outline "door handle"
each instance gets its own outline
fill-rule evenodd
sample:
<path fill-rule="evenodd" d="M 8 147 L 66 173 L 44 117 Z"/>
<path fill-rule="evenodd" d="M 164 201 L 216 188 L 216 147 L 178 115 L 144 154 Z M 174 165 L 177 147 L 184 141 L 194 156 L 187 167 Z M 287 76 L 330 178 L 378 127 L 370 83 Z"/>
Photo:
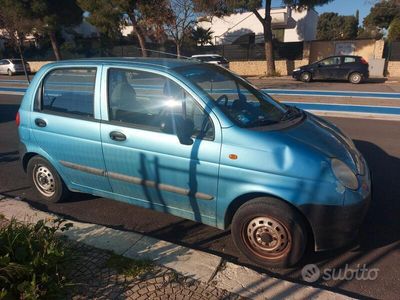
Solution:
<path fill-rule="evenodd" d="M 35 119 L 35 124 L 39 127 L 46 127 L 47 125 L 46 121 L 40 118 L 36 118 L 38 119 Z"/>
<path fill-rule="evenodd" d="M 112 140 L 119 141 L 124 141 L 126 140 L 126 136 L 122 133 L 117 131 L 111 131 L 109 135 Z"/>

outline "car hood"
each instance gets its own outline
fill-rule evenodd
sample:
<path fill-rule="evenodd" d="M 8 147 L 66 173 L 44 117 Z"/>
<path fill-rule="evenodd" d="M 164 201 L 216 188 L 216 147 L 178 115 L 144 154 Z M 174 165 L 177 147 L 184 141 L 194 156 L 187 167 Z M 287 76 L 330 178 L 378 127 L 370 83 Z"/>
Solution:
<path fill-rule="evenodd" d="M 326 156 L 332 158 L 338 158 L 344 162 L 357 174 L 357 169 L 354 158 L 355 150 L 351 140 L 346 136 L 335 126 L 331 123 L 307 113 L 305 119 L 300 124 L 285 131 L 286 135 L 321 152 Z"/>

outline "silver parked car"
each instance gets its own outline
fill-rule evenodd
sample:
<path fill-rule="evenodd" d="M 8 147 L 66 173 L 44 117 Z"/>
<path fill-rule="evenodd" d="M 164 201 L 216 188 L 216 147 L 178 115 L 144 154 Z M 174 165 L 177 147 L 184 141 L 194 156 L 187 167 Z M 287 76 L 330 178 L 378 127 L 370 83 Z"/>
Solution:
<path fill-rule="evenodd" d="M 195 59 L 200 61 L 202 62 L 214 64 L 219 65 L 225 68 L 229 68 L 229 61 L 225 58 L 222 56 L 218 54 L 200 54 L 198 55 L 193 55 L 192 54 L 191 59 Z"/>
<path fill-rule="evenodd" d="M 3 59 L 1 60 L 0 61 L 0 74 L 7 74 L 11 76 L 18 73 L 24 73 L 23 65 L 21 59 Z M 26 70 L 29 74 L 30 72 L 30 68 L 29 64 L 25 62 Z"/>

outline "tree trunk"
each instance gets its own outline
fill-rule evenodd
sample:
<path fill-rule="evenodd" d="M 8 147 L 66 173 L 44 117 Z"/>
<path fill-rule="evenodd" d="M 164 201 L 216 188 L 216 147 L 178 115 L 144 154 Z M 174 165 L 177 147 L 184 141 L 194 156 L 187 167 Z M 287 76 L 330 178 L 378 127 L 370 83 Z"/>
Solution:
<path fill-rule="evenodd" d="M 142 54 L 143 57 L 147 57 L 147 53 L 146 49 L 145 40 L 143 33 L 141 29 L 137 23 L 136 18 L 133 14 L 129 14 L 129 17 L 131 21 L 133 29 L 138 39 Z"/>
<path fill-rule="evenodd" d="M 176 48 L 177 58 L 180 58 L 181 56 L 181 47 L 178 41 L 176 44 Z"/>
<path fill-rule="evenodd" d="M 29 76 L 27 72 L 25 62 L 22 51 L 21 46 L 21 41 L 23 38 L 17 33 L 18 38 L 17 43 L 17 47 L 22 63 L 25 76 L 27 80 L 28 84 L 30 84 L 30 81 Z"/>
<path fill-rule="evenodd" d="M 266 0 L 265 13 L 263 28 L 264 34 L 265 49 L 265 53 L 267 68 L 267 72 L 266 72 L 268 76 L 275 75 L 276 72 L 275 67 L 274 55 L 273 48 L 272 37 L 271 12 L 271 0 Z"/>
<path fill-rule="evenodd" d="M 54 31 L 51 31 L 49 34 L 50 39 L 53 50 L 57 61 L 62 60 L 60 50 L 57 43 L 56 36 Z"/>

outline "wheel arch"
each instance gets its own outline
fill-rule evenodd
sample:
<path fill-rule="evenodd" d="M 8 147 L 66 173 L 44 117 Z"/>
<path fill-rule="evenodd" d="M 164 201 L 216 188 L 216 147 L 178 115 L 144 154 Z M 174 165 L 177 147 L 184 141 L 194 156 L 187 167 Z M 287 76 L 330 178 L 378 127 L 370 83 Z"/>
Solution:
<path fill-rule="evenodd" d="M 25 153 L 22 159 L 22 165 L 25 173 L 27 172 L 27 168 L 29 160 L 35 156 L 38 156 L 39 154 L 35 152 L 29 152 Z"/>
<path fill-rule="evenodd" d="M 232 222 L 233 217 L 239 208 L 246 202 L 256 198 L 263 197 L 270 197 L 283 202 L 289 206 L 300 215 L 303 220 L 306 227 L 308 240 L 310 244 L 314 247 L 315 246 L 314 233 L 311 224 L 308 219 L 301 210 L 294 205 L 288 201 L 277 196 L 272 194 L 261 192 L 257 192 L 255 193 L 249 193 L 241 195 L 236 198 L 231 202 L 226 210 L 224 218 L 224 229 L 228 229 Z"/>

